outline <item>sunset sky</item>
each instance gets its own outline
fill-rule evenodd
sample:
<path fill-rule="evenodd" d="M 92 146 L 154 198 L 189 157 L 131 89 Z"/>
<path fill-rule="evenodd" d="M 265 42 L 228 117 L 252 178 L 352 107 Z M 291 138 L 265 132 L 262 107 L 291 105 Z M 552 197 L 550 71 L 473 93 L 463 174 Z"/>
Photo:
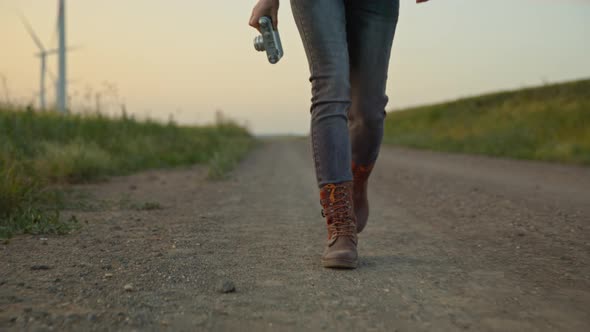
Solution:
<path fill-rule="evenodd" d="M 257 33 L 246 24 L 255 1 L 169 0 L 71 0 L 67 2 L 68 44 L 82 47 L 69 54 L 70 94 L 74 111 L 96 105 L 95 94 L 102 93 L 101 106 L 105 112 L 119 112 L 120 101 L 136 116 L 168 119 L 171 113 L 178 122 L 189 124 L 211 122 L 217 109 L 247 125 L 256 133 L 307 133 L 309 124 L 310 86 L 308 69 L 300 38 L 296 30 L 288 1 L 283 1 L 279 15 L 279 26 L 286 55 L 278 65 L 270 65 L 263 55 L 254 51 L 251 41 Z M 389 75 L 390 110 L 504 89 L 510 89 L 580 78 L 590 77 L 590 0 L 434 0 L 417 6 L 413 0 L 403 0 Z M 19 10 L 25 15 L 48 48 L 55 48 L 56 0 L 0 0 L 0 101 L 6 98 L 1 79 L 6 77 L 9 98 L 20 103 L 38 100 L 39 60 L 33 56 L 37 49 L 18 18 Z M 48 78 L 49 101 L 54 101 L 53 83 Z M 50 70 L 56 72 L 56 59 L 50 58 Z"/>

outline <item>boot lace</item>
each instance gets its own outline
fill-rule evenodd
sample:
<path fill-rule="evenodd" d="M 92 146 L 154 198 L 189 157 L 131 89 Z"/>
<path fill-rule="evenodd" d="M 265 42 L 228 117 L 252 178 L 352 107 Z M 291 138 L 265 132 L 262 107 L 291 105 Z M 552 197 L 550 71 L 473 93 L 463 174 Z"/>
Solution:
<path fill-rule="evenodd" d="M 327 199 L 323 200 L 322 204 L 324 208 L 321 215 L 327 219 L 329 233 L 331 237 L 347 236 L 348 237 L 355 238 L 357 230 L 352 210 L 352 201 L 349 195 L 348 187 L 338 186 L 330 183 L 326 188 L 330 193 Z"/>

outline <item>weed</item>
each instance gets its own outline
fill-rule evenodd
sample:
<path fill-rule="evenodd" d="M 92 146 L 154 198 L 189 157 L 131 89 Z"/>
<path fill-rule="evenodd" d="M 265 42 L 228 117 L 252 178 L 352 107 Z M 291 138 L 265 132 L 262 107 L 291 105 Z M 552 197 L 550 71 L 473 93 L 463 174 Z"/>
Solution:
<path fill-rule="evenodd" d="M 154 202 L 146 202 L 142 204 L 141 204 L 136 207 L 137 210 L 144 210 L 148 211 L 153 210 L 159 210 L 163 209 L 162 205 L 160 203 Z"/>

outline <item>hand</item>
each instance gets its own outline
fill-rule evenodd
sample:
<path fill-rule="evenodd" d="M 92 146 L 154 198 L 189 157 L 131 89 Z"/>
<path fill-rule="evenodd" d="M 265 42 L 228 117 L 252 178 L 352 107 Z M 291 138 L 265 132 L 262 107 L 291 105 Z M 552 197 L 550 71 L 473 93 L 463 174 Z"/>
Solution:
<path fill-rule="evenodd" d="M 249 25 L 255 28 L 260 31 L 259 23 L 259 19 L 264 16 L 270 16 L 273 22 L 273 26 L 275 30 L 278 28 L 278 18 L 279 0 L 259 0 L 253 9 L 252 14 L 249 21 Z"/>

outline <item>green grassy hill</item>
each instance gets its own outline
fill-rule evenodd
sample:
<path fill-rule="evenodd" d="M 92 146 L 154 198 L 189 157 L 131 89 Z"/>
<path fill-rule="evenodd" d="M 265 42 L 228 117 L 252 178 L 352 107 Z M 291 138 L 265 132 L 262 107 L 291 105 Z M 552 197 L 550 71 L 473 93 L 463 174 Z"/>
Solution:
<path fill-rule="evenodd" d="M 56 200 L 48 188 L 61 184 L 85 182 L 107 176 L 125 174 L 144 169 L 171 167 L 196 163 L 209 163 L 211 177 L 220 177 L 254 146 L 254 139 L 247 130 L 231 122 L 225 122 L 214 126 L 186 127 L 171 123 L 165 124 L 152 121 L 138 121 L 130 117 L 112 118 L 101 115 L 62 115 L 51 112 L 35 112 L 31 110 L 16 110 L 0 106 L 0 237 L 8 237 L 14 233 L 62 233 L 71 228 L 59 218 Z"/>
<path fill-rule="evenodd" d="M 386 120 L 384 143 L 417 148 L 453 152 L 482 154 L 523 159 L 531 159 L 582 164 L 590 164 L 590 80 L 579 81 L 484 95 L 455 101 L 392 112 L 389 112 Z"/>

